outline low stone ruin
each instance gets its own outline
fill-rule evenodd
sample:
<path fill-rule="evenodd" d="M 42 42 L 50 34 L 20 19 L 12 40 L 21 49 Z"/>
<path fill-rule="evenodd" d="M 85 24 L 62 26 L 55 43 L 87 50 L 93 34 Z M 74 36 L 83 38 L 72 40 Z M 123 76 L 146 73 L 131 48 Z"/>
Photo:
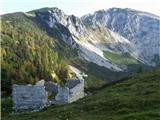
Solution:
<path fill-rule="evenodd" d="M 46 91 L 44 86 L 28 85 L 13 85 L 12 96 L 14 105 L 13 108 L 15 111 L 32 110 L 36 110 L 41 109 L 47 104 L 48 100 L 48 95 Z"/>
<path fill-rule="evenodd" d="M 52 81 L 46 82 L 43 80 L 40 81 L 35 84 L 37 85 L 13 85 L 12 96 L 14 105 L 13 108 L 16 111 L 35 110 L 39 110 L 43 108 L 49 104 L 57 104 L 70 103 L 75 101 L 79 99 L 84 97 L 84 80 L 82 79 L 79 79 L 75 80 L 67 80 L 67 81 L 64 86 L 60 86 L 53 82 Z M 53 98 L 49 98 L 50 95 Z M 53 97 L 52 95 L 53 93 Z"/>
<path fill-rule="evenodd" d="M 59 85 L 58 90 L 58 92 L 56 96 L 55 97 L 55 101 L 57 102 L 64 103 L 68 103 L 73 102 L 79 99 L 84 97 L 84 81 L 83 79 L 81 80 L 68 80 L 65 85 L 64 87 L 60 87 Z"/>

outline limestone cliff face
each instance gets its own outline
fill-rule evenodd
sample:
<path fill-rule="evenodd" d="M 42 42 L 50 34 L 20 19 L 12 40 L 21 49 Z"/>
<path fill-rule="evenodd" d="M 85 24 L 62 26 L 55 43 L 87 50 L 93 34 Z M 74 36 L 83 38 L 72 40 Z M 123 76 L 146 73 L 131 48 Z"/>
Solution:
<path fill-rule="evenodd" d="M 150 66 L 154 66 L 159 63 L 160 57 L 160 19 L 158 16 L 143 12 L 137 11 L 130 9 L 112 8 L 108 10 L 101 10 L 97 11 L 93 14 L 84 15 L 83 17 L 79 18 L 73 15 L 67 15 L 62 11 L 57 8 L 52 8 L 47 10 L 36 11 L 36 17 L 41 20 L 41 22 L 45 24 L 50 28 L 54 29 L 58 29 L 59 32 L 63 41 L 72 47 L 78 50 L 80 56 L 88 61 L 93 62 L 99 65 L 110 69 L 116 71 L 121 71 L 125 68 L 120 67 L 104 56 L 104 52 L 107 51 L 118 54 L 127 54 L 131 55 L 135 59 L 142 63 Z"/>
<path fill-rule="evenodd" d="M 74 40 L 72 34 L 75 34 L 76 35 L 83 32 L 84 28 L 84 26 L 80 19 L 73 15 L 69 15 L 71 16 L 65 14 L 64 12 L 57 8 L 51 8 L 53 9 L 46 10 L 36 11 L 36 17 L 41 20 L 42 23 L 44 23 L 50 28 L 58 29 L 58 31 L 60 31 L 62 39 L 68 44 L 75 48 L 77 47 L 77 45 Z"/>
<path fill-rule="evenodd" d="M 51 8 L 53 9 L 36 11 L 36 15 L 37 19 L 38 19 L 49 28 L 58 30 L 61 36 L 61 39 L 66 43 L 72 47 L 77 49 L 79 52 L 79 54 L 80 56 L 88 61 L 93 62 L 101 66 L 117 71 L 121 71 L 121 67 L 120 69 L 117 65 L 113 64 L 103 56 L 103 51 L 100 50 L 96 47 L 88 42 L 88 41 L 92 35 L 88 30 L 81 20 L 81 19 L 73 15 L 67 15 L 62 11 L 57 8 Z"/>
<path fill-rule="evenodd" d="M 160 58 L 160 17 L 152 14 L 134 10 L 130 9 L 110 8 L 112 9 L 106 10 L 101 10 L 96 12 L 92 15 L 86 15 L 82 17 L 83 22 L 93 28 L 97 26 L 104 26 L 112 31 L 117 33 L 130 41 L 132 45 L 136 48 L 138 56 L 139 59 L 145 63 L 150 65 L 154 65 L 158 63 L 157 62 L 156 59 Z"/>

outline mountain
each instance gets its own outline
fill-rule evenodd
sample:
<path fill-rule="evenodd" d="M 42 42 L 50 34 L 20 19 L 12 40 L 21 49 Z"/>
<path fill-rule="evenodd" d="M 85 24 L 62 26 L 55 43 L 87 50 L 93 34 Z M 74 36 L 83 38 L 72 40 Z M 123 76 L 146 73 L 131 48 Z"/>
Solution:
<path fill-rule="evenodd" d="M 103 52 L 95 47 L 89 43 L 86 43 L 81 36 L 82 35 L 86 34 L 86 30 L 87 31 L 84 24 L 83 24 L 81 20 L 73 15 L 69 16 L 63 13 L 63 11 L 62 11 L 57 8 L 52 8 L 54 9 L 47 10 L 42 9 L 35 12 L 36 18 L 42 23 L 49 27 L 50 29 L 55 30 L 55 29 L 59 31 L 60 33 L 60 37 L 63 41 L 69 45 L 74 48 L 76 48 L 80 51 L 80 55 L 88 61 L 91 61 L 101 66 L 105 66 L 107 68 L 113 68 L 113 70 L 121 71 L 121 69 L 114 64 L 110 63 L 109 62 L 103 55 Z M 84 36 L 85 39 L 90 39 L 86 36 Z"/>
<path fill-rule="evenodd" d="M 159 64 L 160 58 L 160 17 L 152 14 L 134 10 L 130 9 L 111 8 L 111 9 L 104 11 L 106 10 L 102 10 L 96 11 L 92 16 L 91 14 L 83 16 L 82 19 L 83 22 L 90 27 L 94 28 L 99 27 L 105 27 L 121 36 L 122 37 L 124 37 L 129 45 L 133 48 L 129 51 L 126 52 L 128 52 L 137 59 L 145 64 L 152 65 L 150 66 L 155 66 Z M 123 52 L 125 50 L 119 50 Z M 122 44 L 126 42 L 120 41 L 123 42 Z"/>
<path fill-rule="evenodd" d="M 78 69 L 83 73 L 87 74 L 86 83 L 87 88 L 96 88 L 108 83 L 118 80 L 133 73 L 159 65 L 160 57 L 160 49 L 159 24 L 160 20 L 158 16 L 142 12 L 129 9 L 112 8 L 108 10 L 103 10 L 97 11 L 93 14 L 85 15 L 80 18 L 73 15 L 67 15 L 61 10 L 57 8 L 44 8 L 22 13 L 13 13 L 0 16 L 2 19 L 2 49 L 1 47 L 2 55 L 2 77 L 3 91 L 11 89 L 11 84 L 15 83 L 20 84 L 32 84 L 41 79 L 50 80 L 54 80 L 61 83 L 72 74 L 68 64 Z M 56 79 L 52 76 L 56 72 Z M 65 72 L 65 76 L 61 75 Z"/>
<path fill-rule="evenodd" d="M 31 113 L 27 113 L 19 115 L 15 115 L 5 116 L 1 119 L 4 120 L 24 120 L 32 118 L 34 120 L 67 120 L 65 119 L 74 120 L 159 120 L 160 116 L 160 90 L 159 92 L 160 84 L 160 69 L 157 69 L 151 72 L 142 73 L 126 78 L 119 82 L 105 87 L 93 93 L 93 94 L 73 103 L 69 104 L 59 105 L 54 105 L 47 108 L 39 112 Z M 2 102 L 2 108 L 7 108 L 5 109 L 9 111 L 11 108 L 11 100 L 9 99 L 8 98 L 6 103 L 3 99 Z M 4 115 L 6 111 L 2 111 L 2 115 Z"/>
<path fill-rule="evenodd" d="M 73 15 L 67 15 L 62 11 L 57 8 L 52 8 L 50 9 L 41 9 L 35 12 L 36 16 L 41 22 L 47 26 L 52 29 L 59 29 L 61 32 L 61 38 L 69 45 L 74 48 L 78 48 L 80 55 L 86 60 L 115 71 L 124 71 L 125 67 L 113 62 L 108 54 L 114 54 L 118 55 L 122 57 L 122 64 L 124 64 L 123 62 L 130 64 L 138 64 L 138 62 L 145 64 L 149 66 L 155 66 L 159 64 L 160 52 L 160 45 L 159 41 L 160 29 L 159 31 L 160 26 L 159 21 L 160 23 L 160 19 L 158 16 L 130 9 L 126 9 L 114 8 L 107 10 L 101 10 L 96 12 L 92 15 L 84 15 L 83 17 L 79 18 Z"/>

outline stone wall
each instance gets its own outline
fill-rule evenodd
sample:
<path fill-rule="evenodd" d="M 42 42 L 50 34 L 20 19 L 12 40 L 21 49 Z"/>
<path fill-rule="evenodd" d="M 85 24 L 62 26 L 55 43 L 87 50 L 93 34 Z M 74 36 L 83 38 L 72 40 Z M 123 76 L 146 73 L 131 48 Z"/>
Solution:
<path fill-rule="evenodd" d="M 71 89 L 77 85 L 80 84 L 80 80 L 74 79 L 76 80 L 68 80 L 66 81 L 65 86 Z"/>
<path fill-rule="evenodd" d="M 44 86 L 32 85 L 13 85 L 12 94 L 13 103 L 14 103 L 13 109 L 16 111 L 33 110 L 37 110 L 42 108 L 47 104 L 48 98 L 47 92 L 45 90 Z"/>
<path fill-rule="evenodd" d="M 64 86 L 60 86 L 55 83 L 51 81 L 50 82 L 46 82 L 43 80 L 37 82 L 36 85 L 13 85 L 12 92 L 13 106 L 14 104 L 13 109 L 16 111 L 34 110 L 38 110 L 43 108 L 44 107 L 49 104 L 54 104 L 69 103 L 73 102 L 79 99 L 84 97 L 84 81 L 83 79 L 79 79 L 77 80 L 68 80 Z M 52 100 L 52 98 L 50 100 L 50 96 L 52 97 L 52 93 L 55 93 L 55 97 L 54 95 Z"/>
<path fill-rule="evenodd" d="M 58 92 L 56 96 L 55 97 L 56 102 L 57 100 L 57 103 L 67 103 L 69 99 L 69 88 L 67 87 L 60 87 L 60 85 L 58 88 Z"/>
<path fill-rule="evenodd" d="M 58 88 L 58 92 L 55 98 L 55 100 L 61 103 L 70 103 L 75 101 L 79 99 L 84 97 L 84 80 L 82 79 L 80 80 L 68 80 L 65 85 L 66 86 L 59 86 Z"/>
<path fill-rule="evenodd" d="M 69 90 L 69 102 L 73 102 L 79 99 L 84 97 L 84 80 L 83 79 L 78 81 L 80 82 L 74 87 Z"/>
<path fill-rule="evenodd" d="M 58 87 L 57 83 L 55 83 L 52 81 L 47 81 L 49 82 L 45 82 L 44 87 L 45 85 L 45 89 L 47 92 L 51 92 L 58 93 Z"/>

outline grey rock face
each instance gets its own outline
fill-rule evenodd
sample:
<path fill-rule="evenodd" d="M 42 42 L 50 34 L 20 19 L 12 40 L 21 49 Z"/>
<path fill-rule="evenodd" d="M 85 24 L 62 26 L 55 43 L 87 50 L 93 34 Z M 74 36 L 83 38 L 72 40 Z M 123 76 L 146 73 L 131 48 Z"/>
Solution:
<path fill-rule="evenodd" d="M 130 41 L 135 47 L 138 51 L 138 54 L 139 58 L 147 64 L 149 65 L 153 65 L 153 67 L 156 63 L 154 60 L 156 55 L 157 56 L 160 58 L 160 17 L 152 14 L 138 11 L 130 9 L 111 8 L 111 9 L 104 11 L 106 10 L 101 10 L 96 12 L 92 15 L 87 15 L 82 17 L 82 21 L 87 25 L 94 28 L 97 26 L 104 26 L 108 28 L 112 31 L 117 33 Z"/>
<path fill-rule="evenodd" d="M 73 15 L 68 16 L 70 15 L 63 14 L 65 13 L 57 8 L 53 8 L 49 10 L 39 11 L 36 12 L 36 16 L 42 23 L 46 24 L 49 28 L 58 29 L 60 32 L 62 40 L 72 47 L 75 48 L 79 47 L 78 46 L 74 40 L 71 34 L 75 34 L 76 35 L 81 33 L 84 32 L 84 27 L 85 27 L 79 18 Z"/>
<path fill-rule="evenodd" d="M 36 16 L 44 22 L 51 28 L 55 27 L 55 24 L 58 23 L 64 26 L 70 30 L 70 32 L 75 34 L 83 32 L 85 26 L 83 24 L 81 20 L 77 17 L 73 15 L 67 15 L 61 10 L 57 8 L 53 8 L 49 10 L 39 11 L 36 12 Z"/>
<path fill-rule="evenodd" d="M 57 31 L 56 36 L 57 34 L 61 36 L 60 39 L 61 39 L 67 44 L 71 47 L 76 49 L 78 52 L 80 57 L 85 59 L 90 62 L 91 61 L 101 66 L 105 66 L 107 68 L 111 69 L 115 71 L 122 71 L 119 67 L 115 65 L 110 63 L 103 57 L 102 57 L 103 52 L 99 53 L 95 53 L 93 46 L 90 47 L 92 48 L 88 48 L 88 46 L 78 42 L 81 42 L 82 40 L 85 44 L 85 40 L 89 40 L 90 39 L 89 37 L 88 39 L 89 33 L 91 37 L 92 35 L 87 31 L 86 27 L 81 20 L 81 19 L 73 15 L 68 15 L 64 14 L 61 10 L 59 10 L 56 8 L 52 8 L 52 9 L 41 11 L 37 11 L 36 14 L 36 18 L 39 20 L 48 27 Z M 99 54 L 100 54 L 102 55 L 100 56 Z M 84 38 L 86 39 L 81 39 Z"/>
<path fill-rule="evenodd" d="M 142 63 L 150 66 L 154 66 L 159 64 L 160 56 L 160 18 L 157 16 L 152 14 L 129 9 L 112 8 L 108 10 L 101 10 L 97 11 L 93 14 L 89 14 L 79 18 L 73 15 L 67 15 L 62 11 L 57 8 L 49 8 L 51 9 L 40 10 L 36 11 L 36 18 L 39 20 L 49 28 L 55 31 L 54 33 L 59 36 L 61 41 L 62 40 L 71 47 L 76 49 L 78 52 L 80 57 L 90 62 L 96 63 L 97 65 L 102 66 L 114 71 L 123 71 L 124 69 L 110 61 L 103 55 L 103 51 L 107 51 L 112 52 L 118 54 L 124 54 L 128 53 L 135 59 Z"/>

